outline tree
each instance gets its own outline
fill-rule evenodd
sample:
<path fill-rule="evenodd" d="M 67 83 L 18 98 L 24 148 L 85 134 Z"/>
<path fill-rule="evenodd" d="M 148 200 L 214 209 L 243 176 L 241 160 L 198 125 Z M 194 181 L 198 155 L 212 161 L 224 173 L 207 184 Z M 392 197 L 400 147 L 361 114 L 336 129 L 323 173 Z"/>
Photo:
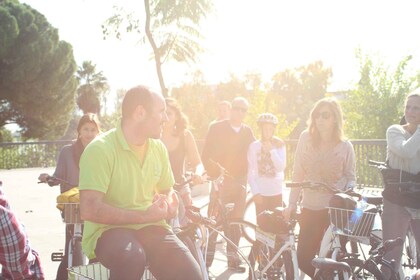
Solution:
<path fill-rule="evenodd" d="M 80 84 L 80 85 L 77 91 L 78 95 L 77 104 L 84 114 L 89 113 L 94 113 L 99 115 L 101 110 L 101 102 L 104 110 L 106 110 L 107 98 L 107 94 L 109 91 L 109 86 L 107 82 L 107 78 L 104 76 L 102 71 L 96 72 L 96 65 L 89 61 L 84 61 L 77 71 L 77 78 Z"/>
<path fill-rule="evenodd" d="M 152 48 L 156 69 L 162 93 L 165 97 L 169 94 L 165 84 L 162 66 L 167 60 L 172 59 L 178 62 L 195 62 L 197 54 L 203 51 L 199 43 L 202 36 L 198 28 L 200 22 L 212 9 L 212 5 L 210 0 L 175 0 L 171 1 L 161 0 L 144 0 L 144 26 L 140 23 L 141 21 L 135 13 L 125 11 L 120 8 L 117 9 L 115 14 L 109 18 L 103 26 L 103 31 L 105 36 L 114 35 L 120 39 L 123 32 L 136 32 L 142 35 L 140 42 L 144 42 L 147 40 Z M 140 30 L 144 29 L 144 33 Z"/>
<path fill-rule="evenodd" d="M 356 55 L 359 60 L 360 68 L 360 79 L 354 89 L 348 92 L 347 97 L 343 102 L 343 106 L 346 120 L 345 125 L 345 130 L 348 137 L 355 139 L 383 139 L 386 133 L 386 129 L 392 124 L 398 123 L 403 113 L 403 103 L 408 92 L 418 84 L 415 75 L 411 75 L 407 72 L 406 68 L 412 57 L 408 56 L 402 59 L 394 71 L 390 70 L 380 62 L 375 62 L 372 58 L 358 50 Z"/>
<path fill-rule="evenodd" d="M 329 68 L 324 68 L 322 61 L 317 61 L 307 65 L 298 67 L 294 69 L 287 69 L 284 71 L 276 73 L 272 79 L 273 84 L 272 91 L 275 95 L 272 99 L 276 100 L 279 106 L 278 110 L 283 114 L 287 116 L 287 121 L 290 123 L 298 122 L 298 123 L 291 135 L 291 138 L 298 138 L 301 132 L 306 126 L 306 121 L 309 115 L 310 110 L 315 102 L 324 97 L 327 91 L 327 87 L 333 71 Z"/>
<path fill-rule="evenodd" d="M 74 76 L 76 66 L 71 45 L 66 42 L 59 40 L 58 31 L 50 25 L 44 16 L 26 4 L 21 4 L 15 0 L 2 0 L 0 4 L 0 127 L 10 123 L 15 123 L 20 126 L 23 138 L 41 138 L 46 139 L 61 136 L 66 128 L 74 107 L 75 91 L 77 82 Z"/>

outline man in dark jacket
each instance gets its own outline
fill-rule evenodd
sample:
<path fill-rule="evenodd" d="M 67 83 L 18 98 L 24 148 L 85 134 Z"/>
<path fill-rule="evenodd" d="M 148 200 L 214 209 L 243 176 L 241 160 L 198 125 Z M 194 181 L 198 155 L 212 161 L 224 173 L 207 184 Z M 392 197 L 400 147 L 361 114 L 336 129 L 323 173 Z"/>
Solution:
<path fill-rule="evenodd" d="M 217 177 L 220 173 L 220 167 L 224 168 L 226 172 L 222 185 L 219 190 L 219 194 L 223 204 L 230 203 L 234 203 L 234 208 L 229 214 L 229 218 L 243 218 L 245 206 L 247 179 L 247 153 L 248 147 L 255 139 L 251 128 L 244 124 L 243 121 L 249 106 L 248 101 L 242 97 L 237 97 L 232 102 L 230 119 L 217 122 L 211 125 L 205 140 L 202 155 L 202 160 L 207 172 L 210 177 Z M 229 269 L 239 272 L 244 272 L 245 268 L 240 266 L 241 262 L 236 252 L 229 243 L 228 245 L 228 265 Z M 240 229 L 232 226 L 225 235 L 238 246 L 240 235 Z M 207 260 L 207 266 L 211 265 L 214 256 L 214 252 L 213 248 L 216 235 L 213 233 Z M 210 204 L 214 206 L 214 195 L 211 195 Z M 210 214 L 211 216 L 211 208 L 209 205 Z"/>

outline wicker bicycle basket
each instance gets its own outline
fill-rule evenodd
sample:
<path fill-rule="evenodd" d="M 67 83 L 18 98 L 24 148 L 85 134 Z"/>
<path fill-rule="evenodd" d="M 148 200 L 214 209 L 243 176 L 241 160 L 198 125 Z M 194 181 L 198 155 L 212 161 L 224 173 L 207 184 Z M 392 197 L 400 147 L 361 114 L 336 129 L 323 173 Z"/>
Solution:
<path fill-rule="evenodd" d="M 371 233 L 374 224 L 376 213 L 376 211 L 369 212 L 356 209 L 356 210 L 343 209 L 339 208 L 329 207 L 329 213 L 330 223 L 338 230 L 337 233 L 341 235 L 352 237 L 360 238 L 369 237 Z"/>
<path fill-rule="evenodd" d="M 109 270 L 103 266 L 99 263 L 92 263 L 94 264 L 90 264 L 82 266 L 73 267 L 68 269 L 68 279 L 71 280 L 85 280 L 89 279 L 108 280 L 109 278 Z"/>
<path fill-rule="evenodd" d="M 100 263 L 93 263 L 91 264 L 74 267 L 68 269 L 68 279 L 71 280 L 108 280 L 110 276 L 109 270 Z M 151 273 L 147 266 L 141 279 L 142 280 L 156 280 Z"/>
<path fill-rule="evenodd" d="M 80 217 L 80 204 L 78 203 L 60 203 L 59 205 L 63 206 L 63 219 L 66 224 L 70 224 L 83 223 L 83 222 Z"/>

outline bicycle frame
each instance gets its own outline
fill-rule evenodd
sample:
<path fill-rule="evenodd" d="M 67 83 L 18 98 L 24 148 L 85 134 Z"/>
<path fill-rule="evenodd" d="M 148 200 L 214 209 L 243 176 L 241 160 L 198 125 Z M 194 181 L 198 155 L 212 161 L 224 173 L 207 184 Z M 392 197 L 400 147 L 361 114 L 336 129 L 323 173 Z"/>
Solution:
<path fill-rule="evenodd" d="M 300 278 L 299 272 L 300 272 L 298 265 L 296 246 L 296 242 L 294 233 L 293 229 L 289 229 L 288 238 L 283 245 L 271 259 L 263 269 L 258 272 L 263 275 L 267 272 L 284 252 L 289 251 L 291 252 L 293 266 L 294 276 L 294 280 L 299 280 Z M 275 250 L 275 244 L 276 238 L 275 234 L 266 233 L 262 231 L 257 228 L 257 240 L 263 244 Z"/>

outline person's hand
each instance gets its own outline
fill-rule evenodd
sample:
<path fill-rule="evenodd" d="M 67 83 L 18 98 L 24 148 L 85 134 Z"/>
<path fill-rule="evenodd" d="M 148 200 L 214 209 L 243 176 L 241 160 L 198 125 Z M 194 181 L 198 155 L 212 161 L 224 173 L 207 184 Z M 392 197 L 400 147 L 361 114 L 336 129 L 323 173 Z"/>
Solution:
<path fill-rule="evenodd" d="M 39 181 L 43 183 L 46 183 L 49 176 L 49 174 L 43 173 L 41 173 L 38 178 Z"/>
<path fill-rule="evenodd" d="M 167 219 L 171 219 L 176 217 L 178 213 L 179 202 L 178 197 L 175 192 L 171 192 L 167 197 L 166 199 L 168 204 L 168 208 Z"/>
<path fill-rule="evenodd" d="M 168 210 L 169 206 L 168 205 L 167 196 L 165 195 L 159 194 L 155 194 L 152 205 L 146 210 L 147 218 L 150 222 L 155 222 L 166 218 L 168 214 Z"/>
<path fill-rule="evenodd" d="M 201 184 L 205 183 L 204 182 L 204 181 L 203 177 L 197 174 L 193 174 L 192 177 L 192 184 L 193 186 Z"/>
<path fill-rule="evenodd" d="M 259 194 L 255 194 L 253 197 L 253 202 L 254 200 L 255 204 L 262 204 L 263 200 L 262 202 L 262 196 Z"/>

